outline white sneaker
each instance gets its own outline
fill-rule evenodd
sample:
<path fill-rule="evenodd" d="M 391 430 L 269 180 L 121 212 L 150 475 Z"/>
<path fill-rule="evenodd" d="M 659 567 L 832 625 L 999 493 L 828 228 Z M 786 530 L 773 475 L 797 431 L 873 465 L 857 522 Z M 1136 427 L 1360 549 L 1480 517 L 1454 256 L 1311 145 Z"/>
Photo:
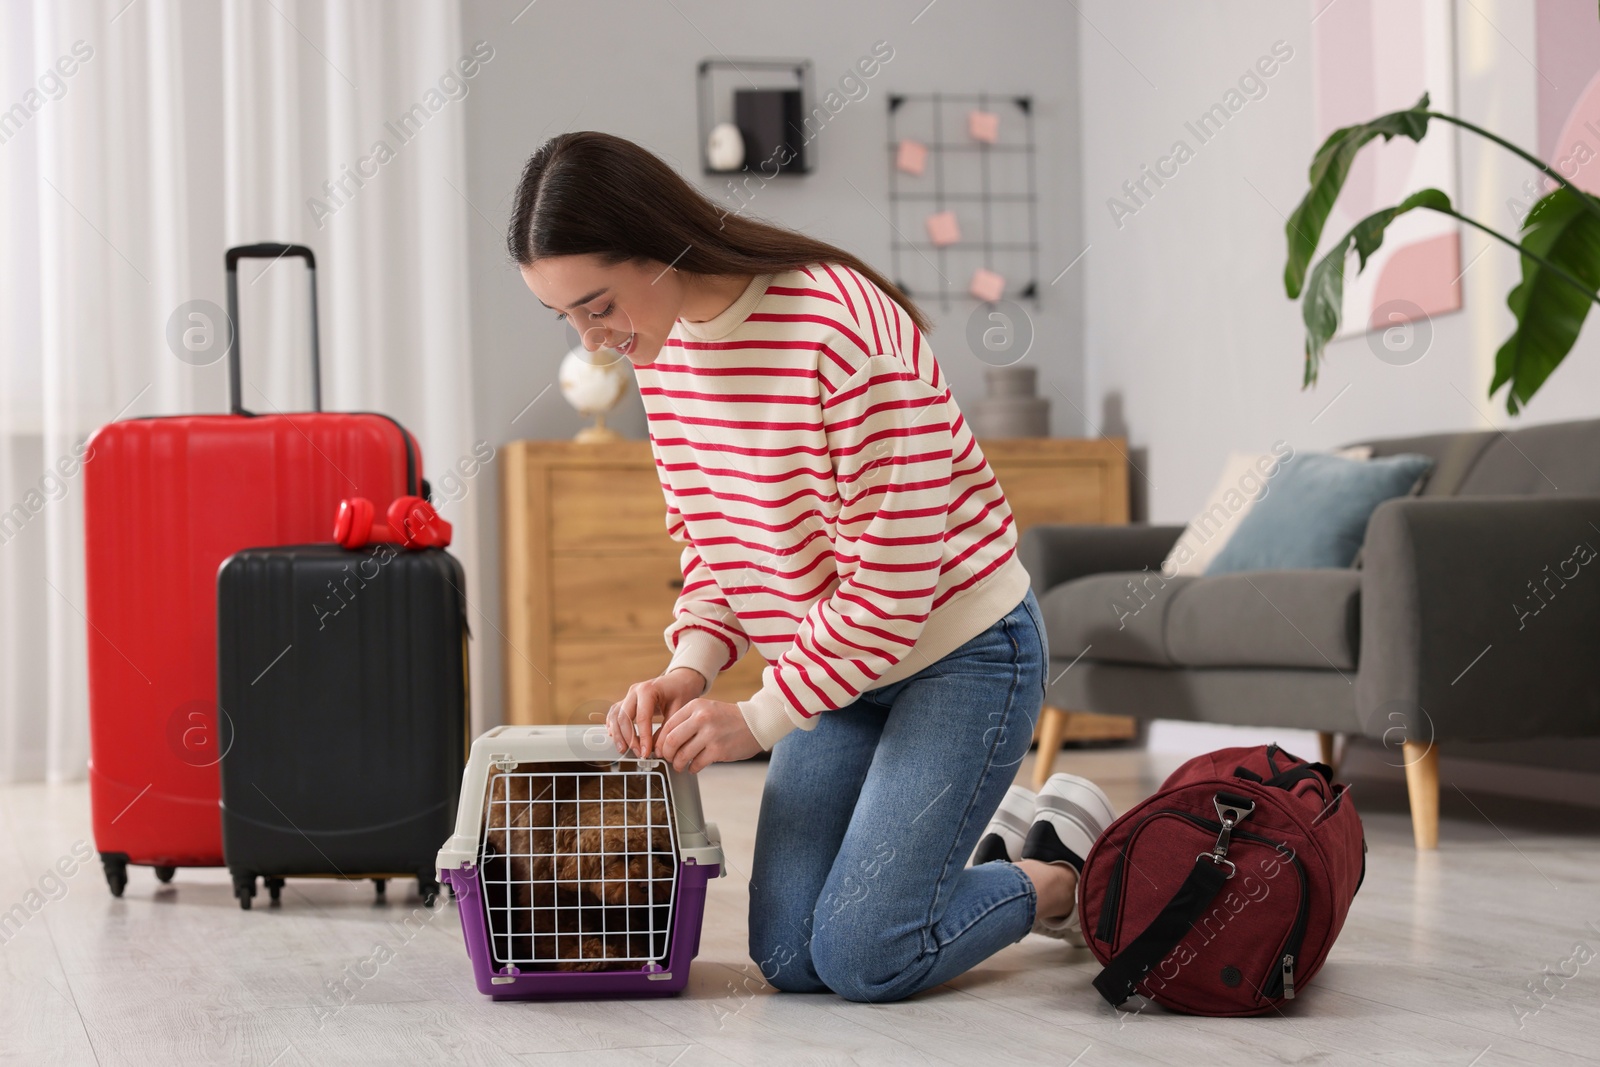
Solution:
<path fill-rule="evenodd" d="M 1094 842 L 1115 819 L 1116 814 L 1106 794 L 1092 782 L 1082 777 L 1062 773 L 1051 776 L 1036 797 L 1033 819 L 1017 857 L 1070 866 L 1081 877 L 1084 860 Z M 1054 920 L 1036 919 L 1032 932 L 1065 940 L 1079 947 L 1087 945 L 1075 907 L 1067 916 Z"/>
<path fill-rule="evenodd" d="M 971 860 L 973 866 L 998 860 L 1014 862 L 1021 857 L 1021 850 L 1035 816 L 1035 793 L 1020 785 L 1012 785 L 1004 796 L 996 813 L 980 838 Z"/>

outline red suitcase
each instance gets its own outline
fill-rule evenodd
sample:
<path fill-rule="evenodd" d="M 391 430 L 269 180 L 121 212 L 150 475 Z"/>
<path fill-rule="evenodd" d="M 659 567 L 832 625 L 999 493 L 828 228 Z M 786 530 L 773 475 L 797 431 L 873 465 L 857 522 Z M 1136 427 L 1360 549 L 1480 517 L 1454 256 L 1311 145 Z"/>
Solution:
<path fill-rule="evenodd" d="M 223 866 L 218 763 L 231 738 L 226 709 L 218 716 L 216 607 L 218 566 L 243 548 L 327 541 L 340 499 L 357 495 L 384 502 L 406 494 L 427 496 L 417 442 L 399 423 L 381 414 L 320 412 L 315 263 L 311 249 L 297 245 L 261 244 L 227 250 L 231 414 L 129 419 L 104 426 L 93 435 L 85 471 L 86 570 L 91 751 L 89 773 L 94 834 L 111 892 L 122 895 L 128 864 L 152 865 L 164 883 L 179 866 Z M 239 359 L 237 265 L 239 259 L 288 257 L 305 259 L 311 294 L 313 412 L 257 415 L 243 409 Z"/>

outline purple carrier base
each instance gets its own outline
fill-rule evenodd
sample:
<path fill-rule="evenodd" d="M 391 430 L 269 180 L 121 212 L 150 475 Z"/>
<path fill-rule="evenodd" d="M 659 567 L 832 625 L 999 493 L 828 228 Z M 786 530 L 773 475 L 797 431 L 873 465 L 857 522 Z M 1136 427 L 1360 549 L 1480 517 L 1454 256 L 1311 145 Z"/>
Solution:
<path fill-rule="evenodd" d="M 719 866 L 684 862 L 679 864 L 679 880 L 667 965 L 646 964 L 637 971 L 560 972 L 550 971 L 515 973 L 511 967 L 497 970 L 491 955 L 486 918 L 476 867 L 442 870 L 443 880 L 454 888 L 467 949 L 479 991 L 498 1000 L 559 999 L 596 999 L 674 995 L 684 990 L 691 961 L 698 953 L 707 882 L 720 874 Z"/>

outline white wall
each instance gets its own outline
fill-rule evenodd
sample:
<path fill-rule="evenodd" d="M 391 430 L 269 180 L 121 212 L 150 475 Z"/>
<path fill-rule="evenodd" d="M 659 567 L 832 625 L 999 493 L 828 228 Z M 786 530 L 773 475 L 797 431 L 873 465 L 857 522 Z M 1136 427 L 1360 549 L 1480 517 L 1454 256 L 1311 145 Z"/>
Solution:
<path fill-rule="evenodd" d="M 1366 437 L 1509 426 L 1600 414 L 1600 336 L 1592 327 L 1522 415 L 1511 419 L 1487 394 L 1494 354 L 1514 323 L 1504 299 L 1517 277 L 1516 255 L 1475 231 L 1463 232 L 1463 310 L 1434 319 L 1432 347 L 1419 362 L 1402 368 L 1378 361 L 1362 337 L 1332 343 L 1317 388 L 1301 391 L 1303 323 L 1282 289 L 1284 219 L 1307 190 L 1306 170 L 1314 151 L 1310 19 L 1325 0 L 1235 0 L 1173 4 L 1157 0 L 1084 0 L 1082 14 L 1100 31 L 1081 34 L 1084 221 L 1091 250 L 1084 260 L 1087 394 L 1096 407 L 1120 412 L 1133 442 L 1147 453 L 1145 486 L 1152 521 L 1183 522 L 1200 508 L 1230 449 L 1264 449 L 1280 438 L 1299 448 L 1323 448 Z M 1456 12 L 1459 111 L 1464 117 L 1530 148 L 1537 148 L 1533 20 L 1534 5 L 1510 0 L 1459 0 Z M 1294 55 L 1269 81 L 1266 96 L 1248 103 L 1132 216 L 1115 223 L 1106 202 L 1181 136 L 1193 143 L 1183 126 L 1210 106 L 1278 39 L 1287 42 Z M 1505 231 L 1515 229 L 1505 203 L 1533 171 L 1500 148 L 1462 133 L 1459 202 L 1466 212 Z"/>
<path fill-rule="evenodd" d="M 820 168 L 808 176 L 777 181 L 759 190 L 748 211 L 848 248 L 887 272 L 890 264 L 887 207 L 886 96 L 893 91 L 1030 93 L 1035 98 L 1042 276 L 1047 283 L 1082 249 L 1078 185 L 1077 17 L 1070 6 L 1049 0 L 1008 0 L 978 6 L 959 2 L 823 0 L 801 5 L 694 0 L 649 5 L 621 0 L 538 0 L 466 0 L 464 41 L 485 40 L 496 50 L 468 97 L 468 188 L 462 191 L 473 203 L 471 245 L 478 436 L 497 446 L 515 438 L 570 437 L 581 423 L 554 389 L 523 411 L 552 380 L 567 342 L 552 314 L 534 302 L 506 254 L 503 232 L 521 165 L 543 139 L 566 130 L 597 129 L 629 138 L 662 155 L 708 192 L 721 196 L 722 184 L 699 174 L 696 123 L 696 64 L 708 57 L 809 57 L 821 93 L 882 39 L 895 49 L 865 98 L 844 108 L 815 138 Z M 1034 350 L 1045 394 L 1054 398 L 1052 432 L 1064 436 L 1083 432 L 1082 420 L 1054 389 L 1057 384 L 1082 408 L 1080 277 L 1076 268 L 1052 287 L 1036 313 Z M 983 394 L 982 365 L 967 349 L 963 328 L 975 301 L 958 300 L 950 314 L 936 314 L 933 348 L 964 407 Z M 500 619 L 497 473 L 481 481 L 482 583 L 473 598 L 491 619 Z M 479 626 L 474 651 L 488 667 L 482 699 L 493 716 L 500 703 L 504 638 Z M 633 392 L 611 423 L 630 437 L 645 437 L 643 412 Z"/>

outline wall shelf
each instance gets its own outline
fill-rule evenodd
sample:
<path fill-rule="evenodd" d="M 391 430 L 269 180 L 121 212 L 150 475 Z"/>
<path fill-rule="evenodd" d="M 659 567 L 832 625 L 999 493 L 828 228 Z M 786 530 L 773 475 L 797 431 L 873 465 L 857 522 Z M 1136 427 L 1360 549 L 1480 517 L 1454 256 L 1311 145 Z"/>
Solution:
<path fill-rule="evenodd" d="M 704 176 L 731 177 L 755 169 L 748 162 L 744 168 L 733 170 L 716 170 L 710 166 L 707 147 L 712 128 L 720 122 L 733 121 L 732 94 L 739 89 L 798 89 L 801 102 L 800 115 L 803 124 L 815 104 L 811 62 L 807 59 L 769 59 L 716 57 L 702 59 L 697 66 L 698 130 L 699 143 L 697 153 Z M 786 166 L 776 172 L 778 176 L 808 174 L 816 169 L 815 143 L 807 142 L 804 127 L 793 131 L 789 144 L 799 152 L 798 165 Z M 718 73 L 733 75 L 718 81 Z M 726 105 L 719 108 L 719 99 Z"/>

